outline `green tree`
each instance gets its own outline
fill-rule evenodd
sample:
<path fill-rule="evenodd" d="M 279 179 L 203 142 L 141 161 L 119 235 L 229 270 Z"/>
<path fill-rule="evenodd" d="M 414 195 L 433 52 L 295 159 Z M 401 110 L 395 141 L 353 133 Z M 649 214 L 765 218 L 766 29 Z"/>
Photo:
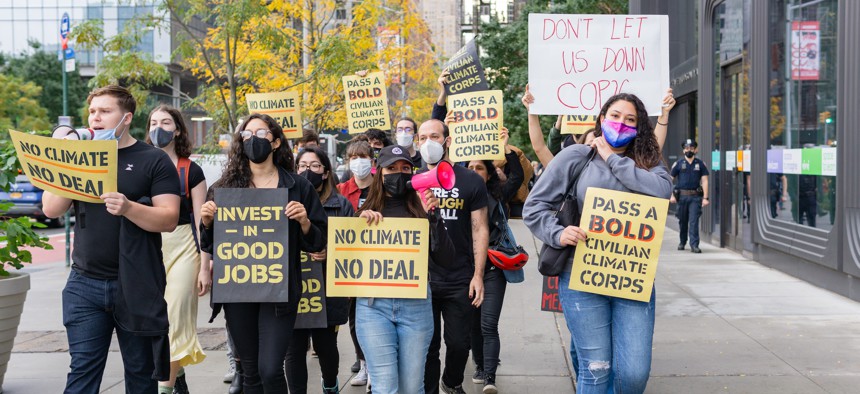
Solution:
<path fill-rule="evenodd" d="M 627 0 L 572 0 L 551 2 L 546 0 L 532 1 L 528 2 L 519 18 L 504 26 L 495 18 L 481 25 L 478 41 L 484 56 L 480 59 L 486 71 L 490 88 L 505 91 L 504 111 L 505 123 L 511 134 L 510 140 L 512 144 L 519 147 L 533 156 L 533 152 L 528 135 L 528 115 L 520 100 L 528 80 L 528 14 L 533 13 L 574 14 L 628 14 L 628 4 Z M 556 118 L 545 115 L 542 119 L 543 130 L 549 130 Z"/>
<path fill-rule="evenodd" d="M 8 128 L 23 131 L 51 129 L 51 124 L 48 119 L 48 111 L 40 105 L 39 100 L 42 88 L 31 82 L 27 82 L 20 78 L 0 73 L 0 136 L 2 140 L 8 140 Z"/>
<path fill-rule="evenodd" d="M 46 52 L 39 42 L 31 41 L 29 45 L 32 49 L 31 53 L 22 53 L 16 56 L 8 58 L 2 68 L 3 72 L 33 83 L 42 88 L 39 100 L 40 105 L 47 109 L 47 119 L 50 123 L 54 124 L 59 116 L 63 115 L 63 107 L 62 64 L 55 53 Z M 69 115 L 75 116 L 74 123 L 78 125 L 83 124 L 86 120 L 78 117 L 80 114 L 89 90 L 77 70 L 67 73 L 68 83 L 68 91 Z"/>

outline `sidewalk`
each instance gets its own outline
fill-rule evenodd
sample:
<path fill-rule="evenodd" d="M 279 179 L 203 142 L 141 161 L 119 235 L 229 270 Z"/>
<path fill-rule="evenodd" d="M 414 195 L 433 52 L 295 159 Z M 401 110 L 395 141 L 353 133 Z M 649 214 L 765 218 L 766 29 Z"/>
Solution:
<path fill-rule="evenodd" d="M 860 304 L 745 259 L 738 254 L 704 244 L 701 256 L 676 250 L 677 232 L 667 229 L 657 276 L 657 313 L 651 378 L 647 393 L 855 393 L 860 385 Z M 502 352 L 497 384 L 504 393 L 571 393 L 573 388 L 566 348 L 569 338 L 562 316 L 540 311 L 541 282 L 534 259 L 527 267 L 526 282 L 508 287 L 501 323 Z M 59 301 L 68 271 L 60 262 L 26 268 L 32 274 L 32 284 L 3 386 L 4 394 L 62 392 L 69 360 Z M 206 323 L 209 313 L 208 298 L 201 299 L 198 326 L 208 358 L 201 364 L 187 368 L 188 383 L 193 393 L 223 393 L 228 385 L 220 383 L 227 366 L 224 348 L 223 317 L 213 324 Z M 339 336 L 341 383 L 344 393 L 362 393 L 364 388 L 349 387 L 349 368 L 354 361 L 351 339 L 345 329 Z M 102 384 L 102 392 L 123 393 L 121 356 L 114 344 Z M 536 244 L 520 220 L 511 222 L 517 238 L 534 258 Z M 319 372 L 317 360 L 309 357 L 309 393 L 318 392 Z M 468 365 L 463 386 L 467 393 L 480 393 L 482 387 L 471 383 L 472 366 Z"/>

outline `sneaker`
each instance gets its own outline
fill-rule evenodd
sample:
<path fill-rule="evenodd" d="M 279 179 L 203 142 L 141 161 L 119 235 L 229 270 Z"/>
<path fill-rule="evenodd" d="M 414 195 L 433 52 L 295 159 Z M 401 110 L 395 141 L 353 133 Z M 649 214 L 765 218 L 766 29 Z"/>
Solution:
<path fill-rule="evenodd" d="M 223 382 L 226 383 L 231 383 L 235 377 L 236 373 L 235 367 L 231 365 L 230 369 L 226 373 L 223 378 Z"/>
<path fill-rule="evenodd" d="M 173 394 L 189 394 L 189 391 L 184 374 L 176 377 L 175 382 L 173 389 Z"/>
<path fill-rule="evenodd" d="M 685 248 L 685 244 L 679 244 L 679 247 L 678 245 L 677 250 L 684 250 Z"/>
<path fill-rule="evenodd" d="M 485 374 L 484 370 L 476 369 L 472 377 L 472 382 L 476 384 L 483 384 L 485 381 Z"/>
<path fill-rule="evenodd" d="M 498 390 L 496 386 L 495 385 L 495 377 L 488 374 L 485 374 L 486 378 L 484 386 L 482 392 L 484 394 L 497 394 Z"/>
<path fill-rule="evenodd" d="M 372 386 L 371 381 L 369 376 L 368 374 L 366 389 L 366 394 L 372 394 Z"/>
<path fill-rule="evenodd" d="M 351 367 L 351 371 L 352 373 L 356 373 L 359 372 L 360 368 L 360 360 L 357 359 L 353 365 Z"/>
<path fill-rule="evenodd" d="M 462 385 L 458 385 L 454 387 L 450 387 L 445 384 L 444 381 L 440 381 L 440 387 L 443 392 L 449 394 L 466 394 L 462 387 Z"/>
<path fill-rule="evenodd" d="M 323 379 L 321 377 L 321 383 L 323 391 L 322 390 L 323 394 L 338 394 L 340 393 L 339 388 L 339 380 L 337 381 L 333 387 L 326 387 Z"/>
<path fill-rule="evenodd" d="M 697 253 L 695 254 L 702 253 L 702 252 L 700 248 L 695 246 L 691 246 L 691 249 L 692 253 Z"/>
<path fill-rule="evenodd" d="M 350 381 L 350 385 L 355 386 L 360 386 L 367 385 L 369 380 L 365 362 L 361 361 L 359 370 L 356 374 Z"/>

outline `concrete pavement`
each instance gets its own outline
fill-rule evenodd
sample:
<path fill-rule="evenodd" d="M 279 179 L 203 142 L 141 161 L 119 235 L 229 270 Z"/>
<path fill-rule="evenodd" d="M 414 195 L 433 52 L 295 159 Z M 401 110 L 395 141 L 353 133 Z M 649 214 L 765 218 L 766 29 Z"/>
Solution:
<path fill-rule="evenodd" d="M 651 378 L 647 393 L 857 393 L 860 386 L 860 304 L 743 258 L 738 254 L 704 244 L 701 256 L 675 250 L 677 233 L 667 228 L 657 275 L 657 313 Z M 501 323 L 502 353 L 497 382 L 502 393 L 567 393 L 574 392 L 566 346 L 570 339 L 561 315 L 540 311 L 541 282 L 534 259 L 527 268 L 526 282 L 508 287 Z M 60 261 L 25 268 L 32 274 L 32 284 L 2 390 L 8 394 L 62 392 L 69 361 L 59 299 L 68 271 Z M 208 356 L 204 363 L 186 368 L 188 385 L 193 393 L 226 393 L 227 384 L 220 383 L 226 368 L 222 317 L 212 325 L 205 321 L 209 316 L 208 299 L 202 299 L 198 320 L 201 339 Z M 361 393 L 364 389 L 347 386 L 355 354 L 347 331 L 338 335 L 341 354 L 340 381 L 345 393 Z M 123 393 L 121 357 L 114 343 L 102 385 L 103 392 Z M 517 238 L 533 257 L 538 246 L 520 221 L 511 221 Z M 309 357 L 309 392 L 317 392 L 320 372 L 316 360 Z M 481 386 L 470 383 L 473 369 L 469 364 L 463 386 L 467 393 L 480 393 Z"/>

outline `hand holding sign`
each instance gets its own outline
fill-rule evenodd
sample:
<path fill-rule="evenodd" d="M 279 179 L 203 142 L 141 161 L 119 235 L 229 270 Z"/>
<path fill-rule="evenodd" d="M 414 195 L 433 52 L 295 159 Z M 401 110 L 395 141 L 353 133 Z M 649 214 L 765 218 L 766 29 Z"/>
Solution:
<path fill-rule="evenodd" d="M 535 102 L 534 97 L 531 93 L 529 89 L 529 84 L 527 84 L 525 90 L 525 92 L 522 97 L 521 101 L 526 109 L 529 110 L 531 104 Z"/>
<path fill-rule="evenodd" d="M 107 211 L 111 214 L 117 216 L 123 216 L 127 212 L 131 205 L 130 201 L 126 197 L 124 194 L 117 192 L 112 192 L 101 195 L 100 197 L 104 202 L 106 206 Z"/>
<path fill-rule="evenodd" d="M 369 226 L 379 225 L 383 220 L 382 213 L 370 210 L 365 210 L 358 216 L 361 218 L 366 218 L 368 227 Z"/>
<path fill-rule="evenodd" d="M 567 226 L 560 235 L 559 243 L 564 246 L 575 246 L 581 241 L 585 241 L 587 238 L 587 234 L 584 230 L 577 226 Z"/>
<path fill-rule="evenodd" d="M 307 212 L 303 204 L 297 201 L 291 201 L 286 205 L 284 213 L 289 219 L 297 221 L 301 225 L 302 231 L 306 235 L 310 228 L 310 220 L 308 219 Z"/>
<path fill-rule="evenodd" d="M 202 205 L 201 210 L 201 221 L 205 228 L 211 228 L 212 224 L 214 220 L 215 213 L 217 212 L 217 204 L 213 201 L 207 201 Z"/>
<path fill-rule="evenodd" d="M 675 106 L 676 102 L 674 98 L 672 88 L 668 88 L 666 95 L 663 100 L 661 105 L 662 111 L 662 117 L 668 117 L 669 114 L 672 108 Z"/>

